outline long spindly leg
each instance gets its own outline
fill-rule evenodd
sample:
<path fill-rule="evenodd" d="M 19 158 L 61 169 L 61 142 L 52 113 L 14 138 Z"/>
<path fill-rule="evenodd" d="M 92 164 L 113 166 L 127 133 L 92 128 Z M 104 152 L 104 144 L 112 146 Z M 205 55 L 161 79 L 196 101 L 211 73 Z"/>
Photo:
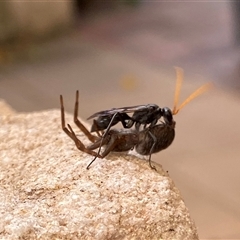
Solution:
<path fill-rule="evenodd" d="M 70 133 L 71 133 L 73 137 L 71 138 L 74 140 L 76 147 L 80 150 L 93 156 L 94 156 L 94 159 L 88 164 L 87 169 L 89 169 L 91 165 L 96 159 L 97 158 L 103 158 L 108 155 L 115 146 L 117 143 L 117 139 L 115 136 L 112 138 L 110 140 L 106 147 L 106 148 L 102 154 L 97 153 L 93 151 L 94 149 L 99 148 L 102 142 L 101 139 L 100 139 L 88 147 L 85 147 L 85 146 L 77 137 L 75 133 L 72 129 L 70 125 L 68 123 L 68 128 L 70 129 Z M 104 146 L 107 142 L 108 140 L 106 137 L 103 142 Z"/>
<path fill-rule="evenodd" d="M 65 122 L 65 117 L 63 99 L 62 95 L 60 95 L 61 115 L 61 123 L 63 131 L 74 141 L 76 146 L 79 150 L 94 156 L 94 159 L 88 164 L 87 169 L 89 169 L 89 168 L 94 161 L 99 157 L 99 158 L 103 158 L 106 156 L 113 150 L 117 143 L 117 137 L 114 135 L 110 135 L 110 139 L 106 135 L 103 139 L 103 137 L 98 137 L 91 134 L 86 128 L 78 119 L 78 90 L 76 94 L 76 99 L 74 115 L 74 120 L 77 126 L 84 132 L 86 136 L 90 139 L 89 136 L 93 136 L 92 140 L 93 144 L 88 147 L 85 147 L 85 146 L 77 137 L 75 133 L 69 124 L 68 123 L 68 128 L 66 127 Z M 102 145 L 106 145 L 106 147 L 102 154 L 100 154 L 100 150 Z M 97 153 L 92 150 L 99 148 L 98 153 Z"/>
<path fill-rule="evenodd" d="M 98 152 L 97 154 L 99 155 L 101 151 L 101 147 L 105 144 L 104 143 L 106 140 L 107 135 L 111 127 L 114 120 L 118 113 L 115 113 L 112 118 L 106 130 L 103 134 L 100 141 L 98 148 Z M 96 160 L 97 156 L 95 156 L 88 166 L 87 168 L 89 168 L 92 163 Z"/>
<path fill-rule="evenodd" d="M 61 111 L 61 123 L 63 131 L 72 139 L 74 140 L 75 137 L 74 136 L 72 132 L 70 131 L 69 130 L 66 126 L 65 121 L 65 117 L 64 108 L 63 99 L 62 95 L 60 95 L 60 99 Z M 79 120 L 78 122 L 83 126 L 83 128 L 87 130 L 85 131 L 88 131 L 82 123 L 81 124 Z M 100 139 L 96 136 L 94 136 L 92 135 L 94 137 L 95 141 L 98 139 Z M 80 129 L 82 130 L 81 127 Z M 89 134 L 91 135 L 91 133 Z"/>
<path fill-rule="evenodd" d="M 111 137 L 110 142 L 108 138 L 105 138 L 102 142 L 101 139 L 100 139 L 91 145 L 87 147 L 78 139 L 75 133 L 69 124 L 68 125 L 69 131 L 72 135 L 72 138 L 75 143 L 76 146 L 79 150 L 94 156 L 94 159 L 88 164 L 87 169 L 89 169 L 91 165 L 96 159 L 97 158 L 103 158 L 106 156 L 113 150 L 117 143 L 117 138 L 115 135 L 111 135 Z M 97 153 L 92 150 L 99 148 L 102 145 L 100 144 L 107 145 L 105 149 L 102 154 Z"/>
<path fill-rule="evenodd" d="M 152 169 L 157 170 L 155 166 L 152 165 L 151 156 L 155 146 L 157 142 L 157 138 L 149 131 L 148 130 L 148 134 L 152 137 L 153 141 L 152 147 L 151 147 L 149 155 L 149 165 Z"/>
<path fill-rule="evenodd" d="M 98 155 L 100 154 L 101 148 L 104 144 L 104 140 L 105 141 L 108 134 L 110 130 L 110 129 L 114 124 L 114 122 L 115 118 L 119 117 L 125 129 L 126 127 L 127 129 L 127 125 L 125 123 L 124 125 L 124 120 L 121 115 L 120 113 L 116 112 L 112 117 L 110 123 L 109 123 L 107 128 L 105 132 L 103 134 L 101 138 L 101 139 L 98 151 Z M 95 157 L 92 162 L 94 162 L 96 158 L 97 157 Z M 126 115 L 130 118 L 127 114 Z"/>
<path fill-rule="evenodd" d="M 102 144 L 103 145 L 106 145 L 106 147 L 102 154 L 98 153 L 101 151 L 98 151 L 97 156 L 95 156 L 93 160 L 88 164 L 87 168 L 88 170 L 93 162 L 94 162 L 99 155 L 102 157 L 100 158 L 103 158 L 109 154 L 114 148 L 117 144 L 117 136 L 113 135 L 111 135 L 110 140 L 107 138 L 103 138 L 103 139 L 96 142 L 89 146 L 88 149 L 92 150 L 97 148 L 101 149 Z"/>
<path fill-rule="evenodd" d="M 60 99 L 61 111 L 61 123 L 63 131 L 72 139 L 74 140 L 74 136 L 73 135 L 68 129 L 65 124 L 65 117 L 64 110 L 63 99 L 62 95 L 60 95 Z"/>
<path fill-rule="evenodd" d="M 76 146 L 79 150 L 89 154 L 95 157 L 104 158 L 99 154 L 98 154 L 92 150 L 86 147 L 85 146 L 77 137 L 75 133 L 69 124 L 68 125 L 69 130 L 68 130 L 71 134 L 72 137 L 71 137 L 75 143 Z"/>
<path fill-rule="evenodd" d="M 74 121 L 75 123 L 79 128 L 87 137 L 91 142 L 95 142 L 98 138 L 98 137 L 91 134 L 87 129 L 80 121 L 78 118 L 78 113 L 79 97 L 79 91 L 76 91 L 76 98 L 75 102 L 74 115 Z"/>

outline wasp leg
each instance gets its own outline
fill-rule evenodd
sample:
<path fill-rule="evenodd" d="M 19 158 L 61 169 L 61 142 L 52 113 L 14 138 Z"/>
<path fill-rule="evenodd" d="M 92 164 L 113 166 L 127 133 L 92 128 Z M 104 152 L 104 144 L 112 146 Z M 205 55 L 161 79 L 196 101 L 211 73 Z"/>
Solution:
<path fill-rule="evenodd" d="M 109 131 L 113 124 L 113 122 L 116 117 L 119 113 L 118 112 L 114 114 L 106 130 L 102 136 L 99 147 L 98 152 L 98 154 L 100 154 L 101 148 Z M 91 163 L 95 161 L 96 159 L 96 157 L 95 157 Z"/>
<path fill-rule="evenodd" d="M 116 137 L 112 138 L 111 139 L 109 143 L 106 148 L 102 154 L 97 153 L 93 151 L 94 149 L 99 148 L 102 142 L 101 139 L 100 139 L 88 147 L 85 147 L 85 146 L 77 137 L 75 133 L 72 129 L 70 125 L 68 123 L 68 128 L 69 128 L 71 133 L 73 137 L 74 138 L 72 138 L 75 143 L 76 147 L 80 150 L 93 156 L 94 156 L 94 159 L 88 164 L 87 169 L 89 169 L 91 165 L 97 158 L 101 158 L 101 159 L 108 155 L 115 146 L 117 144 Z M 104 145 L 107 143 L 108 139 L 104 139 L 103 143 Z"/>
<path fill-rule="evenodd" d="M 103 133 L 101 143 L 98 151 L 98 155 L 100 153 L 102 145 L 103 145 L 103 142 L 107 135 L 111 127 L 115 124 L 114 122 L 115 118 L 117 118 L 118 117 L 122 123 L 122 124 L 124 128 L 128 128 L 126 122 L 125 124 L 124 117 L 118 112 L 116 112 L 111 119 L 110 123 L 109 123 L 107 128 L 105 132 Z M 125 117 L 128 117 L 126 118 L 131 119 L 126 113 Z"/>
<path fill-rule="evenodd" d="M 91 150 L 98 148 L 101 149 L 102 145 L 106 145 L 106 147 L 102 154 L 100 155 L 100 152 L 99 150 L 97 154 L 99 155 L 103 158 L 109 154 L 114 148 L 117 144 L 118 143 L 117 138 L 117 136 L 113 135 L 111 135 L 110 138 L 105 138 L 100 140 L 96 142 L 87 148 Z M 98 156 L 95 156 L 93 160 L 88 164 L 87 169 L 89 169 L 89 168 L 94 161 L 95 161 Z"/>
<path fill-rule="evenodd" d="M 157 171 L 156 167 L 152 165 L 151 156 L 154 148 L 157 142 L 157 138 L 149 131 L 148 130 L 148 134 L 152 137 L 153 141 L 152 147 L 151 147 L 149 155 L 149 161 L 148 159 L 149 163 L 149 166 L 156 171 Z"/>

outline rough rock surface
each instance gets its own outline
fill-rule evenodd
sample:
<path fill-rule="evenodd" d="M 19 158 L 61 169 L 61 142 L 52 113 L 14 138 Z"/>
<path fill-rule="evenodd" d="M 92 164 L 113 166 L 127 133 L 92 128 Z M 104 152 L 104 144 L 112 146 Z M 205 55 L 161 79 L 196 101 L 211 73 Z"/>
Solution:
<path fill-rule="evenodd" d="M 13 113 L 2 101 L 1 105 L 0 131 L 0 239 L 7 239 L 152 239 L 198 239 L 196 228 L 180 195 L 174 184 L 162 167 L 157 164 L 157 172 L 150 169 L 147 162 L 132 155 L 122 154 L 110 154 L 106 159 L 97 159 L 90 169 L 86 170 L 87 164 L 91 161 L 92 157 L 77 150 L 71 139 L 61 130 L 60 121 L 60 110 L 54 110 L 31 113 Z M 88 140 L 76 128 L 73 123 L 72 116 L 67 114 L 67 121 L 76 131 L 80 139 L 89 144 Z"/>

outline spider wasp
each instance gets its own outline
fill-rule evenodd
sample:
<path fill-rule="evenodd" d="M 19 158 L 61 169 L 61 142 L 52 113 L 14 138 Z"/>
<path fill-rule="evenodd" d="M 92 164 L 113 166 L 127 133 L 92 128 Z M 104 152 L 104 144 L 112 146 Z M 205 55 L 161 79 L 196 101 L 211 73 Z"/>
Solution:
<path fill-rule="evenodd" d="M 63 131 L 74 141 L 76 146 L 79 150 L 94 156 L 94 159 L 87 165 L 87 170 L 97 158 L 103 158 L 111 152 L 122 152 L 134 149 L 141 155 L 149 155 L 149 166 L 153 169 L 157 170 L 152 164 L 151 159 L 151 155 L 167 148 L 173 142 L 175 135 L 175 122 L 172 115 L 176 115 L 185 105 L 198 96 L 209 89 L 211 85 L 208 83 L 202 86 L 195 91 L 178 107 L 178 101 L 183 79 L 183 70 L 180 68 L 176 68 L 177 76 L 175 91 L 174 105 L 173 110 L 166 107 L 162 108 L 154 104 L 142 105 L 129 107 L 117 108 L 98 112 L 89 117 L 88 119 L 97 117 L 97 120 L 94 120 L 92 125 L 91 132 L 84 126 L 78 118 L 79 92 L 76 92 L 76 96 L 74 112 L 74 122 L 92 143 L 91 145 L 86 147 L 77 137 L 75 133 L 68 123 L 66 128 L 64 109 L 63 98 L 60 94 L 61 114 L 61 122 Z M 119 122 L 123 123 L 123 129 L 112 129 L 110 128 Z M 104 151 L 100 154 L 101 146 L 105 146 Z M 162 116 L 163 120 L 158 125 L 157 123 Z M 99 131 L 105 130 L 100 136 Z M 96 131 L 98 136 L 91 134 Z M 133 114 L 131 117 L 127 114 L 132 112 Z M 136 128 L 131 128 L 134 124 Z M 98 148 L 98 152 L 93 151 Z"/>

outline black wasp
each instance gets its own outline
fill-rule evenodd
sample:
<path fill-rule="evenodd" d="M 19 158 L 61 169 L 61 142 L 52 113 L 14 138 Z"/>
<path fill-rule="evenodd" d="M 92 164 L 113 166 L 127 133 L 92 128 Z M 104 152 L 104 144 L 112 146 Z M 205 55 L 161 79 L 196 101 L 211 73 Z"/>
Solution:
<path fill-rule="evenodd" d="M 142 155 L 149 155 L 149 164 L 151 168 L 156 169 L 151 163 L 151 154 L 155 153 L 167 148 L 173 141 L 175 136 L 175 122 L 173 119 L 173 115 L 175 115 L 187 104 L 196 97 L 209 89 L 210 84 L 205 84 L 194 92 L 178 107 L 178 100 L 183 78 L 183 70 L 177 67 L 177 80 L 175 92 L 174 106 L 172 111 L 168 107 L 160 108 L 154 104 L 134 106 L 133 107 L 115 108 L 109 110 L 97 112 L 88 118 L 93 118 L 97 117 L 97 120 L 94 120 L 91 131 L 97 131 L 105 130 L 101 136 L 92 135 L 78 119 L 78 90 L 76 93 L 76 98 L 74 112 L 74 122 L 92 143 L 91 145 L 86 147 L 77 137 L 70 125 L 65 126 L 63 99 L 60 95 L 61 109 L 61 116 L 62 128 L 67 135 L 74 141 L 78 149 L 91 155 L 95 157 L 94 158 L 87 167 L 87 170 L 97 157 L 102 158 L 108 155 L 111 151 L 116 152 L 121 152 L 130 150 L 135 148 L 138 153 Z M 120 122 L 121 122 L 124 128 L 119 130 L 117 129 L 111 129 L 111 127 Z M 158 120 L 163 116 L 163 121 L 157 125 Z M 105 146 L 104 151 L 100 154 L 101 146 Z M 131 117 L 127 114 L 132 112 L 133 114 Z M 135 123 L 135 129 L 131 128 Z M 139 129 L 141 125 L 143 125 L 143 129 Z M 98 152 L 92 151 L 98 148 Z"/>
<path fill-rule="evenodd" d="M 148 104 L 146 105 L 141 105 L 126 107 L 117 108 L 113 108 L 109 110 L 105 110 L 95 113 L 88 118 L 88 120 L 94 118 L 92 127 L 91 132 L 101 131 L 106 129 L 110 129 L 113 126 L 120 122 L 121 122 L 124 128 L 131 128 L 135 124 L 136 130 L 139 130 L 140 126 L 143 125 L 145 129 L 148 123 L 150 127 L 155 125 L 161 117 L 165 117 L 169 113 L 170 109 L 168 108 L 161 108 L 155 104 Z M 126 113 L 134 113 L 131 117 Z"/>
<path fill-rule="evenodd" d="M 96 158 L 103 158 L 111 152 L 123 152 L 135 149 L 138 154 L 145 155 L 149 155 L 149 165 L 151 168 L 156 170 L 155 166 L 152 165 L 151 160 L 151 154 L 158 152 L 166 148 L 171 144 L 174 139 L 175 135 L 175 122 L 172 117 L 169 116 L 167 122 L 163 122 L 159 124 L 155 125 L 150 128 L 144 128 L 143 130 L 129 129 L 124 128 L 122 129 L 111 129 L 107 131 L 101 136 L 96 136 L 91 133 L 87 129 L 83 124 L 78 118 L 78 97 L 79 95 L 77 90 L 76 97 L 74 115 L 74 122 L 79 128 L 87 137 L 92 143 L 91 145 L 85 146 L 77 136 L 69 124 L 68 124 L 66 128 L 63 100 L 64 97 L 60 96 L 61 109 L 61 123 L 63 131 L 75 142 L 76 147 L 80 150 L 93 156 L 95 158 L 88 164 L 87 169 L 89 169 L 90 165 L 94 162 Z M 100 150 L 103 145 L 105 147 L 104 151 L 100 154 Z M 98 152 L 92 151 L 98 148 Z"/>
<path fill-rule="evenodd" d="M 151 164 L 151 154 L 154 153 L 154 148 L 156 142 L 157 144 L 157 139 L 161 138 L 158 132 L 158 137 L 154 136 L 157 128 L 151 129 L 155 126 L 160 118 L 163 117 L 165 123 L 170 126 L 175 126 L 175 121 L 173 125 L 173 119 L 172 112 L 168 107 L 161 108 L 155 104 L 149 104 L 145 105 L 140 105 L 136 106 L 119 108 L 115 108 L 108 110 L 98 112 L 92 115 L 88 119 L 97 117 L 97 119 L 93 121 L 91 132 L 97 132 L 100 130 L 105 130 L 101 138 L 100 145 L 98 151 L 98 155 L 100 155 L 101 147 L 103 146 L 104 140 L 108 135 L 111 128 L 113 126 L 120 122 L 121 122 L 125 129 L 130 129 L 135 123 L 135 130 L 138 132 L 141 139 L 145 139 L 145 144 L 150 144 L 153 148 L 148 150 L 144 149 L 142 146 L 142 141 L 135 146 L 137 152 L 142 155 L 149 155 L 149 164 L 151 168 L 153 168 Z M 173 141 L 175 134 L 171 134 L 171 142 Z M 168 142 L 167 146 L 162 146 L 164 149 L 170 145 Z M 139 129 L 142 124 L 144 131 Z M 130 113 L 133 112 L 131 117 L 126 113 Z M 97 157 L 95 156 L 93 160 L 94 162 Z M 157 151 L 160 151 L 159 147 Z"/>

